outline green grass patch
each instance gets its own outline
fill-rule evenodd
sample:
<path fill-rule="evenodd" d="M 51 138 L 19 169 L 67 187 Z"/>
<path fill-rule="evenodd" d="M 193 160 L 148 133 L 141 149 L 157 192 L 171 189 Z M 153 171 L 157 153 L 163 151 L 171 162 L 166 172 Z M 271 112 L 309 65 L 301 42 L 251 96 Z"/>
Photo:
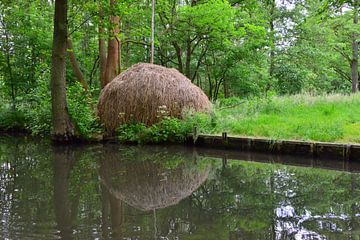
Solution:
<path fill-rule="evenodd" d="M 274 139 L 286 139 L 331 142 L 360 143 L 360 94 L 354 95 L 328 95 L 320 96 L 300 95 L 280 97 L 273 97 L 247 100 L 243 101 L 234 99 L 217 103 L 214 110 L 216 117 L 216 127 L 204 133 L 219 134 L 225 131 L 232 135 L 256 137 L 264 137 Z"/>
<path fill-rule="evenodd" d="M 208 115 L 200 114 L 190 115 L 183 120 L 167 118 L 161 122 L 150 127 L 147 127 L 141 124 L 129 124 L 121 126 L 117 131 L 120 141 L 129 141 L 143 143 L 153 142 L 157 143 L 162 142 L 182 142 L 188 134 L 191 134 L 194 126 L 198 126 L 200 133 L 220 135 L 223 132 L 227 132 L 231 136 L 262 137 L 274 139 L 314 141 L 330 142 L 353 143 L 360 143 L 360 94 L 352 95 L 333 95 L 313 96 L 304 94 L 291 96 L 260 98 L 246 100 L 237 98 L 224 99 L 214 104 L 214 110 L 212 114 Z"/>

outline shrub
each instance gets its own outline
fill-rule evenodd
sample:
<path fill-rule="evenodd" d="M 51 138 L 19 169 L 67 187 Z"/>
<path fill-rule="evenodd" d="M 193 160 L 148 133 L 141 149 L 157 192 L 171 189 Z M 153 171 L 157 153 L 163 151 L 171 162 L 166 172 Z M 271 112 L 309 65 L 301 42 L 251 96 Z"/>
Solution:
<path fill-rule="evenodd" d="M 0 113 L 0 129 L 5 130 L 10 130 L 15 131 L 24 130 L 25 128 L 25 123 L 26 121 L 24 113 L 18 110 L 14 110 L 10 109 L 11 110 L 2 110 Z"/>
<path fill-rule="evenodd" d="M 51 108 L 51 97 L 49 84 L 42 80 L 37 87 L 33 90 L 31 94 L 27 95 L 30 97 L 27 100 L 28 104 L 21 107 L 26 109 L 26 125 L 26 129 L 30 131 L 34 135 L 46 135 L 50 134 L 51 130 L 51 115 L 52 117 Z"/>
<path fill-rule="evenodd" d="M 91 101 L 91 99 L 87 93 L 83 90 L 80 84 L 76 83 L 68 87 L 67 93 L 69 114 L 75 125 L 79 136 L 85 138 L 89 138 L 91 134 L 100 132 L 101 128 L 92 107 L 94 105 Z M 52 125 L 51 118 L 52 114 L 51 109 L 51 95 L 48 83 L 42 82 L 37 88 L 33 90 L 32 94 L 28 94 L 31 96 L 27 101 L 29 103 L 21 108 L 26 108 L 26 128 L 34 135 L 46 135 L 50 134 Z"/>
<path fill-rule="evenodd" d="M 123 142 L 136 142 L 140 144 L 147 143 L 160 143 L 165 142 L 180 143 L 185 141 L 188 135 L 192 133 L 194 127 L 197 126 L 200 132 L 206 131 L 210 131 L 213 127 L 211 125 L 213 120 L 206 114 L 202 114 L 198 113 L 196 114 L 188 114 L 183 120 L 175 118 L 166 117 L 160 122 L 149 127 L 146 127 L 143 123 L 124 124 L 119 127 L 116 132 L 119 140 Z"/>
<path fill-rule="evenodd" d="M 71 118 L 76 125 L 76 129 L 81 137 L 86 138 L 90 138 L 93 133 L 98 133 L 102 131 L 101 126 L 96 116 L 94 109 L 95 103 L 92 102 L 92 98 L 90 97 L 89 93 L 85 92 L 80 84 L 81 83 L 76 82 L 76 83 L 70 86 L 67 92 L 69 113 Z"/>

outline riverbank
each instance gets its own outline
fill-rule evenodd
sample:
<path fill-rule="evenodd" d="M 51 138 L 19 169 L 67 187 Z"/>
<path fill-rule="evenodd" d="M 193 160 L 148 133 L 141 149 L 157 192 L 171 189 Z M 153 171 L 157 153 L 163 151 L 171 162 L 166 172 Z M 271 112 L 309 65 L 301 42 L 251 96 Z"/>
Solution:
<path fill-rule="evenodd" d="M 250 138 L 254 139 L 263 138 L 273 141 L 284 141 L 288 140 L 312 142 L 323 142 L 347 144 L 360 144 L 360 94 L 350 95 L 333 95 L 313 96 L 303 95 L 246 99 L 232 98 L 219 101 L 214 104 L 213 113 L 209 115 L 203 114 L 190 115 L 183 120 L 166 118 L 161 122 L 149 128 L 142 124 L 129 124 L 121 126 L 117 132 L 117 140 L 124 142 L 133 142 L 142 144 L 153 143 L 175 143 L 184 142 L 188 135 L 192 135 L 194 126 L 198 129 L 195 135 L 200 134 L 219 136 L 224 132 L 230 137 Z M 50 134 L 49 116 L 42 121 L 36 121 L 35 125 L 28 121 L 29 117 L 23 112 L 0 111 L 0 130 L 20 132 L 25 131 L 35 135 L 39 134 L 46 136 Z M 85 129 L 86 134 L 80 135 L 79 139 L 84 139 L 88 141 L 102 141 L 102 130 L 95 117 L 78 117 L 77 125 Z M 91 112 L 81 115 L 91 116 Z M 34 128 L 36 132 L 31 132 Z"/>
<path fill-rule="evenodd" d="M 229 136 L 261 138 L 267 138 L 275 140 L 290 140 L 313 141 L 340 143 L 360 143 L 360 94 L 350 95 L 337 95 L 312 96 L 308 95 L 300 95 L 280 97 L 274 97 L 255 99 L 243 101 L 239 99 L 232 99 L 221 102 L 216 105 L 213 120 L 216 124 L 213 127 L 209 126 L 205 126 L 202 131 L 206 134 L 216 134 L 221 135 L 222 132 L 227 132 Z"/>
<path fill-rule="evenodd" d="M 289 140 L 277 140 L 262 138 L 236 137 L 229 137 L 224 132 L 222 136 L 206 135 L 190 136 L 188 140 L 188 144 L 198 147 L 210 148 L 211 149 L 234 150 L 237 152 L 257 152 L 286 155 L 300 156 L 324 159 L 334 159 L 346 161 L 358 162 L 360 158 L 360 144 L 346 144 L 322 142 L 299 141 Z"/>

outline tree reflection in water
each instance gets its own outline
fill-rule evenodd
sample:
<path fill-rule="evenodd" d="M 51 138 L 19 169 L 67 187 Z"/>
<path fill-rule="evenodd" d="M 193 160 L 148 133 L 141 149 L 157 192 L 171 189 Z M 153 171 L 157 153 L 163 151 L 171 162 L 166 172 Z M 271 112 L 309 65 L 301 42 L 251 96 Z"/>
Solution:
<path fill-rule="evenodd" d="M 7 139 L 0 139 L 0 239 L 178 239 L 351 239 L 358 239 L 360 230 L 360 209 L 359 174 L 353 173 L 332 171 L 313 168 L 303 168 L 279 165 L 227 160 L 225 165 L 221 159 L 209 159 L 197 156 L 196 150 L 179 147 L 127 147 L 114 145 L 71 146 L 51 147 L 45 142 L 15 138 Z"/>
<path fill-rule="evenodd" d="M 115 236 L 120 239 L 123 235 L 122 229 L 125 216 L 123 204 L 144 212 L 149 219 L 153 221 L 153 228 L 155 239 L 157 236 L 157 217 L 156 210 L 166 208 L 177 204 L 183 199 L 188 197 L 207 179 L 211 167 L 209 162 L 201 161 L 197 161 L 197 154 L 182 147 L 170 147 L 166 148 L 150 147 L 140 147 L 117 150 L 115 146 L 109 146 L 101 153 L 100 168 L 100 177 L 102 185 L 109 194 L 112 225 Z M 134 230 L 139 230 L 142 228 L 138 226 Z M 144 215 L 143 212 L 138 215 Z M 146 235 L 151 233 L 147 232 Z"/>

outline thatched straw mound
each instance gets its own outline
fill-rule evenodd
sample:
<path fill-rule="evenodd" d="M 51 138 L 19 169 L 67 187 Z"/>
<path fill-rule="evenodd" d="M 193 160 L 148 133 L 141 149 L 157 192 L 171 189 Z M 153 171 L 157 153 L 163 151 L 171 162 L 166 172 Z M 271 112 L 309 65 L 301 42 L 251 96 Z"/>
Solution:
<path fill-rule="evenodd" d="M 205 112 L 211 110 L 211 104 L 207 97 L 200 88 L 191 83 L 192 82 L 175 69 L 171 69 L 156 65 L 150 64 L 140 63 L 133 66 L 118 76 L 107 85 L 102 91 L 99 99 L 98 108 L 99 117 L 109 132 L 113 131 L 122 124 L 132 122 L 143 123 L 149 126 L 161 120 L 164 115 L 174 117 L 181 118 L 184 112 L 190 110 L 198 112 Z"/>
<path fill-rule="evenodd" d="M 185 161 L 181 160 L 176 160 L 173 153 L 146 150 L 141 152 L 137 151 L 132 153 L 115 154 L 109 151 L 101 162 L 100 172 L 101 180 L 110 193 L 117 199 L 122 201 L 135 208 L 146 211 L 163 208 L 179 203 L 183 199 L 189 196 L 207 179 L 210 169 L 210 165 L 204 162 L 195 164 L 189 158 Z M 180 164 L 169 168 L 168 165 L 174 164 L 174 161 Z M 163 158 L 171 158 L 168 163 L 163 162 Z M 141 160 L 137 160 L 133 159 L 129 161 L 128 159 L 138 156 Z M 193 157 L 191 154 L 183 152 L 189 157 Z M 155 160 L 144 160 L 149 157 Z"/>

